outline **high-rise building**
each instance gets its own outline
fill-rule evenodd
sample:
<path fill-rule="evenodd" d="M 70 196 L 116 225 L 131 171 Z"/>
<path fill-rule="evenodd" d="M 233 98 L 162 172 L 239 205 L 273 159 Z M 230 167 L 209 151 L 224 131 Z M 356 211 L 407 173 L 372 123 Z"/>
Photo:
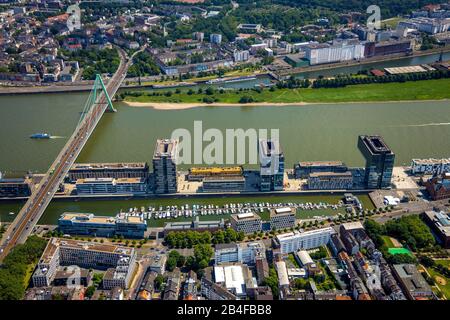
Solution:
<path fill-rule="evenodd" d="M 154 154 L 152 162 L 153 163 L 154 181 L 154 187 L 155 193 L 177 193 L 177 167 L 176 162 L 178 142 L 177 140 L 169 139 L 158 139 L 156 145 Z"/>
<path fill-rule="evenodd" d="M 358 147 L 362 153 L 366 160 L 365 179 L 366 187 L 370 189 L 385 188 L 390 187 L 395 157 L 395 155 L 386 144 L 381 136 L 377 135 L 360 135 L 358 142 Z"/>
<path fill-rule="evenodd" d="M 279 191 L 283 190 L 284 180 L 284 155 L 282 151 L 278 140 L 267 140 L 261 139 L 259 142 L 259 149 L 260 171 L 260 191 Z"/>

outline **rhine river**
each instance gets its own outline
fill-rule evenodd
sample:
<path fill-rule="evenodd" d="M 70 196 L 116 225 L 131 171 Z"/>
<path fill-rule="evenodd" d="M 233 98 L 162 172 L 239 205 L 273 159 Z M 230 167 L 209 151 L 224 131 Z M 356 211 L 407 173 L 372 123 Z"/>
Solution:
<path fill-rule="evenodd" d="M 359 134 L 381 134 L 396 154 L 396 165 L 408 165 L 412 158 L 450 157 L 450 105 L 448 101 L 429 102 L 331 104 L 299 106 L 229 107 L 204 107 L 181 110 L 156 110 L 149 108 L 139 108 L 116 104 L 118 112 L 105 114 L 79 158 L 79 162 L 151 161 L 156 138 L 169 137 L 174 129 L 185 128 L 192 132 L 194 121 L 203 121 L 203 129 L 216 128 L 222 131 L 236 128 L 279 129 L 281 144 L 285 154 L 287 168 L 291 168 L 295 162 L 309 160 L 342 160 L 350 166 L 364 166 L 364 160 L 357 148 L 357 139 Z M 43 172 L 47 169 L 72 132 L 77 123 L 86 98 L 86 94 L 53 94 L 45 95 L 0 96 L 0 170 L 10 177 L 24 175 L 27 171 Z M 55 223 L 60 214 L 66 211 L 77 211 L 113 215 L 121 209 L 153 205 L 196 203 L 210 203 L 210 200 L 181 199 L 177 200 L 155 200 L 52 202 L 40 223 Z M 9 211 L 18 212 L 21 203 L 0 203 L 0 221 L 10 221 L 15 215 L 9 215 Z M 33 140 L 28 137 L 35 132 L 47 132 L 56 138 L 46 140 Z M 273 198 L 271 202 L 315 201 L 306 197 Z M 316 201 L 338 202 L 339 196 L 315 198 Z M 253 201 L 269 201 L 262 198 Z M 241 199 L 249 202 L 253 199 Z M 318 212 L 310 214 L 328 214 Z"/>

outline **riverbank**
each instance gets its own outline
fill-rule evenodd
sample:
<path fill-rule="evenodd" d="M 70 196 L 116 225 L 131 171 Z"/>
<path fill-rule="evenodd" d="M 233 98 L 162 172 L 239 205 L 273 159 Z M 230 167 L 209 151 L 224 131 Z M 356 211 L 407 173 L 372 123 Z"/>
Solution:
<path fill-rule="evenodd" d="M 149 93 L 141 92 L 139 96 L 128 95 L 123 102 L 128 106 L 137 107 L 149 107 L 161 110 L 188 109 L 196 107 L 213 106 L 283 106 L 294 105 L 298 106 L 311 104 L 373 102 L 383 102 L 434 101 L 450 99 L 450 79 L 414 81 L 400 83 L 381 83 L 354 85 L 341 88 L 323 88 L 315 89 L 311 88 L 301 89 L 266 89 L 261 91 L 249 90 L 218 91 L 211 95 L 200 93 L 189 93 L 184 91 L 167 95 L 153 95 Z M 251 103 L 242 103 L 243 96 L 250 99 Z M 202 102 L 205 97 L 215 102 L 209 103 Z"/>
<path fill-rule="evenodd" d="M 362 66 L 375 63 L 385 62 L 405 59 L 406 58 L 421 57 L 441 53 L 445 53 L 450 52 L 450 46 L 442 48 L 436 48 L 424 51 L 415 51 L 412 55 L 398 54 L 389 55 L 378 57 L 374 57 L 368 58 L 361 60 L 356 60 L 346 61 L 328 64 L 322 64 L 304 67 L 291 68 L 277 72 L 278 77 L 287 77 L 291 75 L 295 75 L 307 72 L 317 71 L 347 67 L 358 66 L 358 65 Z"/>

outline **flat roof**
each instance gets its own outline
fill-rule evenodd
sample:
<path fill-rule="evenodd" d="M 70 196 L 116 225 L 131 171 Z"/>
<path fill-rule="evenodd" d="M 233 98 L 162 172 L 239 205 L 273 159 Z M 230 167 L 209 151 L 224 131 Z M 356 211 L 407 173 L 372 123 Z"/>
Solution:
<path fill-rule="evenodd" d="M 282 216 L 291 215 L 295 215 L 296 212 L 294 208 L 288 207 L 284 207 L 282 208 L 272 208 L 270 211 L 270 217 L 275 216 Z"/>
<path fill-rule="evenodd" d="M 156 143 L 155 149 L 154 152 L 153 159 L 157 159 L 163 157 L 175 158 L 177 149 L 178 141 L 174 139 L 158 139 Z"/>
<path fill-rule="evenodd" d="M 371 152 L 373 154 L 377 154 L 392 153 L 391 149 L 390 149 L 384 141 L 382 137 L 378 135 L 361 135 L 360 138 Z"/>
<path fill-rule="evenodd" d="M 349 171 L 344 171 L 346 172 L 314 172 L 310 173 L 310 177 L 328 177 L 332 176 L 337 177 L 351 177 L 352 175 L 353 174 Z"/>
<path fill-rule="evenodd" d="M 232 218 L 237 221 L 252 220 L 257 219 L 261 219 L 260 216 L 255 213 L 251 212 L 247 212 L 249 213 L 236 214 L 232 214 L 231 217 Z"/>
<path fill-rule="evenodd" d="M 51 259 L 55 253 L 58 247 L 62 247 L 92 251 L 112 253 L 124 255 L 131 255 L 135 249 L 116 245 L 96 243 L 94 242 L 82 241 L 67 239 L 51 238 L 48 243 L 41 258 L 40 263 L 44 262 L 49 263 Z"/>
<path fill-rule="evenodd" d="M 88 170 L 86 169 L 93 170 L 98 170 L 115 169 L 119 169 L 123 170 L 128 169 L 144 169 L 148 167 L 146 162 L 132 162 L 128 163 L 74 163 L 70 169 L 70 171 Z"/>
<path fill-rule="evenodd" d="M 341 161 L 302 161 L 298 163 L 298 164 L 303 167 L 312 167 L 331 166 L 344 166 L 344 163 Z"/>

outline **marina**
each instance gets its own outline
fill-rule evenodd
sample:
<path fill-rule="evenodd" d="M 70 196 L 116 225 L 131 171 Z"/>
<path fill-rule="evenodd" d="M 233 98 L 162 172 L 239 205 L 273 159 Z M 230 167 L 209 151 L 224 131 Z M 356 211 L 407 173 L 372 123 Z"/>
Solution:
<path fill-rule="evenodd" d="M 65 212 L 92 213 L 96 215 L 115 216 L 119 213 L 139 215 L 146 212 L 149 227 L 163 227 L 166 221 L 187 221 L 192 220 L 195 214 L 202 220 L 217 220 L 222 218 L 226 219 L 232 214 L 252 210 L 258 214 L 264 220 L 269 220 L 269 208 L 292 206 L 297 209 L 297 219 L 323 219 L 340 214 L 346 214 L 345 206 L 342 204 L 343 194 L 339 195 L 332 195 L 284 196 L 286 195 L 244 196 L 215 197 L 203 198 L 187 197 L 145 199 L 117 200 L 106 200 L 52 201 L 38 224 L 56 224 L 59 217 Z M 1 221 L 8 222 L 15 218 L 7 213 L 11 212 L 18 212 L 23 202 L 0 202 L 0 213 Z M 357 195 L 364 210 L 373 210 L 374 206 L 368 195 L 364 194 Z M 170 211 L 169 219 L 166 211 Z M 174 216 L 177 211 L 177 217 Z M 165 218 L 162 217 L 165 212 Z"/>

